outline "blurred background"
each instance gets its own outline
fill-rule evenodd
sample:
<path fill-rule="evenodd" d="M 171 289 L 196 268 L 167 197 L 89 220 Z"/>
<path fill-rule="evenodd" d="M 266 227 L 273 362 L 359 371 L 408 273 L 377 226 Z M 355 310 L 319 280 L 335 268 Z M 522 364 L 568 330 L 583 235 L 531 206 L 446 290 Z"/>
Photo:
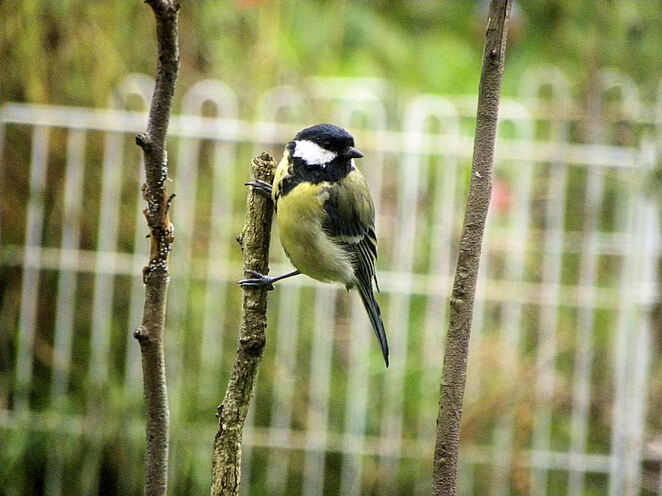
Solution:
<path fill-rule="evenodd" d="M 370 183 L 378 210 L 380 300 L 393 355 L 387 371 L 357 296 L 303 277 L 285 281 L 270 295 L 268 343 L 245 433 L 242 490 L 245 495 L 429 495 L 446 311 L 468 183 L 487 2 L 242 1 L 184 2 L 180 18 L 181 68 L 168 144 L 175 235 L 167 318 L 167 361 L 171 414 L 170 495 L 205 494 L 209 488 L 216 406 L 222 401 L 234 354 L 239 320 L 241 261 L 235 238 L 242 225 L 251 158 L 265 149 L 280 159 L 282 147 L 301 127 L 329 121 L 349 128 L 366 157 L 359 164 Z M 656 2 L 516 2 L 508 41 L 493 198 L 482 259 L 463 422 L 460 485 L 461 495 L 662 495 L 662 395 L 659 225 L 662 140 L 662 5 Z M 156 57 L 153 15 L 142 2 L 0 1 L 0 495 L 139 494 L 142 488 L 144 435 L 139 352 L 131 333 L 140 321 L 143 290 L 140 274 L 149 254 L 139 189 L 144 173 L 134 135 L 145 127 Z M 278 274 L 289 267 L 274 236 L 271 271 Z"/>

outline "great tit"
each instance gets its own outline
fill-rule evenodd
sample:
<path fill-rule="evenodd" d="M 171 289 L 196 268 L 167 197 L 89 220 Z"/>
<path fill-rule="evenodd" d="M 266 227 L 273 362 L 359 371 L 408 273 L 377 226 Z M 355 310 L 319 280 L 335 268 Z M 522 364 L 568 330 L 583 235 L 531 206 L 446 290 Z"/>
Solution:
<path fill-rule="evenodd" d="M 377 244 L 374 224 L 375 210 L 366 181 L 355 165 L 354 159 L 364 157 L 354 146 L 354 139 L 345 129 L 329 124 L 319 124 L 302 130 L 286 145 L 283 157 L 276 170 L 273 185 L 262 182 L 246 183 L 269 195 L 274 203 L 280 240 L 286 254 L 297 270 L 275 277 L 270 277 L 251 271 L 247 271 L 254 278 L 238 281 L 244 287 L 266 287 L 273 290 L 273 282 L 302 273 L 322 282 L 340 282 L 348 289 L 357 288 L 379 343 L 387 368 L 389 349 L 380 310 L 373 291 L 373 283 L 379 289 L 375 271 Z"/>

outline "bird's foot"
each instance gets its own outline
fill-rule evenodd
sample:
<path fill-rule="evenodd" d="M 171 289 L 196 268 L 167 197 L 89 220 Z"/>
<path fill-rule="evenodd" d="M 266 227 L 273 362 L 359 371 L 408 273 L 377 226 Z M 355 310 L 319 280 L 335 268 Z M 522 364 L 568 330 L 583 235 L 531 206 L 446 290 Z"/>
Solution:
<path fill-rule="evenodd" d="M 244 288 L 255 288 L 257 289 L 264 288 L 270 291 L 275 289 L 272 283 L 280 278 L 276 277 L 270 277 L 251 270 L 244 270 L 245 273 L 253 276 L 253 278 L 241 280 L 237 282 Z"/>
<path fill-rule="evenodd" d="M 258 180 L 250 182 L 244 184 L 247 186 L 251 186 L 252 190 L 261 194 L 265 196 L 270 199 L 272 194 L 272 185 L 264 181 Z"/>

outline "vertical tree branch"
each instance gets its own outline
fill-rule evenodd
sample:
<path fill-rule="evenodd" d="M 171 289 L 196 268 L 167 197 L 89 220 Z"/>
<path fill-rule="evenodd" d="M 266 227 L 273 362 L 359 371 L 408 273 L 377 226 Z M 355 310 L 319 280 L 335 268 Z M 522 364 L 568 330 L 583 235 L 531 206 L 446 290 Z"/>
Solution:
<path fill-rule="evenodd" d="M 158 46 L 157 78 L 150 107 L 147 131 L 136 136 L 136 142 L 143 150 L 145 162 L 146 181 L 142 187 L 143 197 L 148 207 L 143 211 L 149 228 L 150 246 L 149 265 L 143 269 L 143 280 L 145 284 L 145 296 L 142 323 L 134 332 L 135 338 L 139 341 L 142 361 L 144 396 L 146 409 L 146 450 L 144 495 L 164 496 L 167 492 L 169 415 L 166 382 L 164 348 L 164 330 L 166 299 L 168 282 L 168 257 L 173 241 L 173 229 L 168 213 L 172 196 L 168 197 L 165 186 L 167 175 L 167 157 L 165 142 L 179 63 L 178 38 L 179 0 L 146 0 L 153 10 L 155 15 Z"/>
<path fill-rule="evenodd" d="M 433 467 L 433 495 L 438 496 L 455 496 L 457 491 L 457 472 L 459 437 L 467 368 L 468 349 L 482 240 L 491 194 L 494 148 L 498 115 L 499 99 L 504 63 L 507 30 L 512 0 L 491 0 L 479 92 L 471 179 L 456 270 L 450 304 L 449 325 L 446 341 L 441 384 L 441 396 L 437 427 Z"/>
<path fill-rule="evenodd" d="M 218 431 L 214 439 L 211 496 L 233 496 L 238 494 L 240 479 L 241 445 L 244 424 L 266 342 L 265 332 L 266 328 L 267 289 L 243 289 L 243 299 L 239 342 L 232 373 L 222 404 L 218 408 Z M 241 233 L 237 239 L 242 249 L 245 270 L 251 270 L 264 274 L 268 274 L 268 259 L 273 208 L 271 200 L 252 190 L 249 194 L 246 219 Z M 265 153 L 254 159 L 252 169 L 255 179 L 272 184 L 276 164 L 270 155 Z"/>

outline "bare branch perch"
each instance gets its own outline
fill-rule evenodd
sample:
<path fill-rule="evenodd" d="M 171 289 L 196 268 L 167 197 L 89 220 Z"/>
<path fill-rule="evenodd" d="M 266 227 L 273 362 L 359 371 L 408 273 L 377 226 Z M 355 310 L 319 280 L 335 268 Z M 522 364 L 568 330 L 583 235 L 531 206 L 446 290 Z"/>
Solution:
<path fill-rule="evenodd" d="M 137 135 L 136 142 L 143 150 L 145 161 L 146 181 L 142 187 L 143 197 L 148 205 L 144 212 L 150 234 L 150 256 L 149 265 L 143 269 L 143 280 L 145 284 L 145 296 L 142 323 L 134 333 L 135 338 L 139 341 L 141 350 L 144 393 L 146 409 L 146 450 L 144 494 L 150 496 L 163 496 L 167 493 L 169 415 L 165 372 L 164 337 L 165 312 L 168 281 L 168 257 L 173 241 L 173 228 L 169 218 L 169 207 L 173 196 L 168 196 L 165 187 L 168 172 L 165 142 L 179 64 L 178 41 L 178 0 L 146 0 L 155 13 L 158 48 L 157 78 L 150 108 L 147 132 Z"/>
<path fill-rule="evenodd" d="M 244 424 L 266 342 L 265 332 L 266 328 L 267 289 L 243 289 L 242 314 L 238 348 L 231 377 L 222 403 L 217 410 L 219 428 L 214 441 L 211 496 L 233 496 L 238 494 L 240 479 L 241 445 Z M 244 263 L 244 270 L 252 270 L 264 274 L 268 274 L 268 259 L 273 208 L 273 202 L 257 192 L 249 192 L 246 219 L 241 234 L 237 239 L 242 248 Z M 256 180 L 272 183 L 276 163 L 270 155 L 264 153 L 253 160 L 253 175 Z"/>
<path fill-rule="evenodd" d="M 468 349 L 482 240 L 491 194 L 494 148 L 497 123 L 500 92 L 504 63 L 507 30 L 512 0 L 491 0 L 480 84 L 471 178 L 461 241 L 450 305 L 449 329 L 447 334 L 441 384 L 441 395 L 434 455 L 433 492 L 434 496 L 455 496 L 457 491 L 457 469 L 460 428 L 467 369 Z"/>

